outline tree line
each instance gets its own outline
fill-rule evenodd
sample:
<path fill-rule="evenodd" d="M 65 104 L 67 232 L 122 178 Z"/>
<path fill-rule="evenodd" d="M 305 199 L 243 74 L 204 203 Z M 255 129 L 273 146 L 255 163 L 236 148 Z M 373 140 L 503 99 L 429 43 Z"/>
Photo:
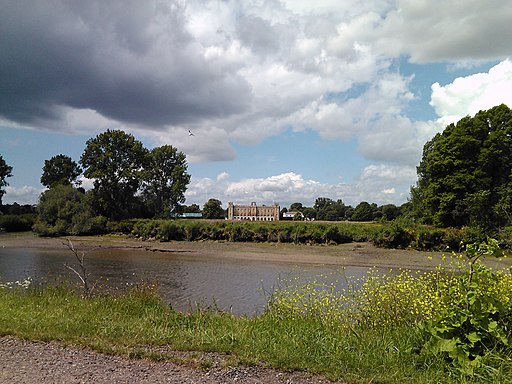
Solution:
<path fill-rule="evenodd" d="M 120 130 L 109 130 L 89 139 L 78 163 L 66 155 L 59 154 L 44 162 L 41 183 L 48 188 L 40 197 L 37 207 L 38 219 L 33 227 L 36 231 L 45 235 L 74 233 L 81 234 L 102 232 L 106 230 L 108 222 L 136 217 L 148 218 L 153 217 L 172 217 L 185 200 L 184 194 L 190 181 L 190 176 L 187 172 L 186 156 L 171 145 L 165 145 L 149 150 L 132 135 Z M 6 178 L 11 176 L 12 168 L 0 157 L 0 187 L 7 185 Z M 93 188 L 87 192 L 82 186 L 78 177 L 82 174 L 93 181 Z M 5 193 L 2 187 L 0 197 Z"/>
<path fill-rule="evenodd" d="M 336 221 L 345 220 L 359 221 L 392 220 L 400 219 L 411 223 L 430 224 L 438 227 L 477 228 L 484 232 L 495 232 L 511 225 L 512 215 L 512 110 L 503 104 L 472 116 L 465 117 L 455 124 L 451 124 L 425 144 L 420 162 L 417 168 L 418 182 L 411 188 L 410 199 L 400 207 L 390 204 L 379 206 L 373 203 L 363 202 L 354 207 L 345 205 L 343 201 L 322 197 L 316 199 L 313 207 L 304 207 L 300 201 L 282 209 L 282 213 L 290 211 L 300 213 L 295 219 Z M 185 212 L 201 212 L 204 218 L 221 219 L 227 216 L 220 200 L 211 197 L 201 209 L 196 203 L 186 207 L 184 194 L 190 181 L 185 155 L 169 144 L 149 150 L 131 135 L 119 130 L 109 130 L 89 140 L 78 164 L 69 157 L 61 154 L 45 161 L 41 183 L 49 188 L 41 195 L 38 206 L 39 220 L 34 227 L 42 233 L 59 233 L 66 231 L 87 233 L 105 227 L 107 222 L 131 218 L 169 218 Z M 12 176 L 12 168 L 0 155 L 0 209 L 7 213 L 1 202 L 8 177 Z M 81 174 L 94 181 L 94 188 L 87 192 L 81 187 L 78 179 Z"/>

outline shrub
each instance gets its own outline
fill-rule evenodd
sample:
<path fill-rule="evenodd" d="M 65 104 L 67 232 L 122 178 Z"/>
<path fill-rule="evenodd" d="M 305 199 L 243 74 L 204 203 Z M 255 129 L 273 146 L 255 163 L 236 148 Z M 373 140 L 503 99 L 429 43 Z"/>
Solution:
<path fill-rule="evenodd" d="M 427 227 L 418 227 L 417 230 L 416 238 L 413 244 L 413 248 L 420 250 L 438 250 L 442 248 L 443 242 L 443 230 Z"/>
<path fill-rule="evenodd" d="M 134 226 L 137 220 L 123 220 L 118 222 L 112 221 L 108 222 L 107 227 L 108 231 L 112 233 L 131 234 L 134 228 Z"/>
<path fill-rule="evenodd" d="M 410 245 L 414 238 L 410 231 L 407 230 L 399 225 L 395 224 L 381 230 L 375 237 L 373 241 L 375 245 L 387 248 L 395 248 L 402 249 L 406 248 Z"/>
<path fill-rule="evenodd" d="M 466 255 L 469 261 L 469 267 L 461 274 L 454 276 L 449 286 L 444 287 L 440 312 L 437 317 L 421 324 L 420 328 L 424 333 L 425 337 L 422 351 L 427 354 L 442 355 L 450 360 L 455 367 L 466 373 L 472 374 L 476 368 L 480 367 L 483 357 L 492 352 L 509 351 L 512 345 L 512 275 L 501 272 L 495 272 L 481 264 L 481 257 L 490 255 L 494 256 L 501 253 L 497 240 L 490 239 L 482 244 L 471 244 L 466 247 Z"/>
<path fill-rule="evenodd" d="M 0 214 L 0 230 L 8 232 L 15 232 L 30 231 L 35 222 L 36 216 L 32 214 L 28 214 L 14 215 L 10 214 L 4 215 Z"/>
<path fill-rule="evenodd" d="M 103 216 L 91 216 L 89 212 L 84 212 L 74 216 L 72 220 L 72 224 L 70 228 L 68 228 L 67 233 L 75 235 L 94 235 L 103 234 L 107 232 L 107 218 Z"/>
<path fill-rule="evenodd" d="M 171 220 L 166 220 L 160 225 L 159 230 L 159 239 L 163 241 L 182 240 L 184 239 L 184 232 L 182 227 L 178 226 L 176 222 Z"/>
<path fill-rule="evenodd" d="M 198 240 L 202 238 L 203 238 L 203 233 L 201 224 L 197 221 L 189 221 L 185 224 L 184 228 L 185 240 L 191 241 Z"/>

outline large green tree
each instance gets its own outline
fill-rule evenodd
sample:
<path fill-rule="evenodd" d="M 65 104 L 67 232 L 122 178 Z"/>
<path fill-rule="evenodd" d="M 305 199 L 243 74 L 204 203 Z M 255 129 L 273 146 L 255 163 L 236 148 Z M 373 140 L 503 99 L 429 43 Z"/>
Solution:
<path fill-rule="evenodd" d="M 43 173 L 41 177 L 41 184 L 49 188 L 57 184 L 80 184 L 77 181 L 78 176 L 82 173 L 82 170 L 76 162 L 71 159 L 71 157 L 61 154 L 54 156 L 50 159 L 45 161 L 43 168 Z"/>
<path fill-rule="evenodd" d="M 222 208 L 222 204 L 220 200 L 212 198 L 211 198 L 204 204 L 202 214 L 203 212 L 203 218 L 208 219 L 224 219 L 226 216 L 226 211 Z"/>
<path fill-rule="evenodd" d="M 438 134 L 424 146 L 422 160 L 417 168 L 418 182 L 411 190 L 411 207 L 416 216 L 440 226 L 460 226 L 474 225 L 489 229 L 502 226 L 510 222 L 512 185 L 512 111 L 504 104 L 485 111 L 481 111 L 473 117 L 465 117 L 455 124 L 448 125 L 443 132 Z"/>
<path fill-rule="evenodd" d="M 95 216 L 90 207 L 89 199 L 92 193 L 91 190 L 87 193 L 68 184 L 61 184 L 57 183 L 41 194 L 37 208 L 39 214 L 38 219 L 34 227 L 34 231 L 45 236 L 78 235 L 87 235 L 103 233 L 106 229 L 106 217 Z"/>
<path fill-rule="evenodd" d="M 313 208 L 316 210 L 316 219 L 321 220 L 326 220 L 330 221 L 345 220 L 348 207 L 347 207 L 340 198 L 336 201 L 329 198 L 322 197 L 318 197 L 315 201 Z"/>
<path fill-rule="evenodd" d="M 187 164 L 185 155 L 172 146 L 168 145 L 155 148 L 148 152 L 144 177 L 145 181 L 144 188 L 144 195 L 151 209 L 156 216 L 168 217 L 175 214 L 180 204 L 184 202 L 185 198 L 184 194 L 190 181 L 190 176 L 187 172 Z"/>
<path fill-rule="evenodd" d="M 96 212 L 111 219 L 121 219 L 131 216 L 133 208 L 137 202 L 136 195 L 143 181 L 144 168 L 147 157 L 147 151 L 141 142 L 135 139 L 133 135 L 120 130 L 107 130 L 86 142 L 86 147 L 81 157 L 80 162 L 83 168 L 85 177 L 94 179 L 94 201 Z"/>
<path fill-rule="evenodd" d="M 3 196 L 5 193 L 4 187 L 8 185 L 6 178 L 11 177 L 12 167 L 7 164 L 1 155 L 0 156 L 0 208 L 2 205 L 2 200 Z"/>

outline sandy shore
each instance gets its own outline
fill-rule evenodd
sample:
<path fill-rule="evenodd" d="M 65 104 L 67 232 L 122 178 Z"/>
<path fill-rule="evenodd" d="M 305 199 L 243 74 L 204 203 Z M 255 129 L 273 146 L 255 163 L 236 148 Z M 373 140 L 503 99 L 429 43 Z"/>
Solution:
<path fill-rule="evenodd" d="M 146 241 L 119 236 L 104 236 L 53 238 L 42 238 L 29 233 L 20 234 L 0 234 L 0 247 L 31 248 L 41 248 L 62 250 L 69 238 L 77 250 L 86 252 L 90 250 L 113 249 L 132 251 L 185 253 L 190 256 L 196 255 L 204 257 L 221 258 L 275 262 L 316 264 L 321 265 L 356 266 L 429 270 L 434 268 L 441 263 L 443 252 L 424 252 L 412 250 L 401 250 L 378 248 L 369 243 L 352 243 L 337 245 L 303 245 L 276 243 L 247 243 L 200 241 L 195 242 L 177 241 L 170 242 Z M 512 260 L 508 258 L 500 260 L 488 259 L 485 263 L 495 268 L 511 268 Z"/>

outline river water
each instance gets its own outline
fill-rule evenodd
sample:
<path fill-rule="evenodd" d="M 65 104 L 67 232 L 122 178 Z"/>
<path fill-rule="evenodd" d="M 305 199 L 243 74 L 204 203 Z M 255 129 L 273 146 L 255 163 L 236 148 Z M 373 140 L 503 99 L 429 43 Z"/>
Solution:
<path fill-rule="evenodd" d="M 269 292 L 295 278 L 301 281 L 321 280 L 343 285 L 345 276 L 362 277 L 367 273 L 367 267 L 347 267 L 316 265 L 240 260 L 173 253 L 148 252 L 141 250 L 102 250 L 88 251 L 85 259 L 90 282 L 97 282 L 99 287 L 114 289 L 124 289 L 144 281 L 157 284 L 159 293 L 168 304 L 181 311 L 186 311 L 198 305 L 204 307 L 212 304 L 220 309 L 230 311 L 236 314 L 254 315 L 262 312 L 268 301 Z M 78 278 L 66 265 L 79 269 L 77 261 L 69 251 L 31 248 L 0 248 L 0 282 L 20 281 L 30 276 L 35 282 L 41 281 L 55 283 L 64 280 L 79 282 Z"/>

